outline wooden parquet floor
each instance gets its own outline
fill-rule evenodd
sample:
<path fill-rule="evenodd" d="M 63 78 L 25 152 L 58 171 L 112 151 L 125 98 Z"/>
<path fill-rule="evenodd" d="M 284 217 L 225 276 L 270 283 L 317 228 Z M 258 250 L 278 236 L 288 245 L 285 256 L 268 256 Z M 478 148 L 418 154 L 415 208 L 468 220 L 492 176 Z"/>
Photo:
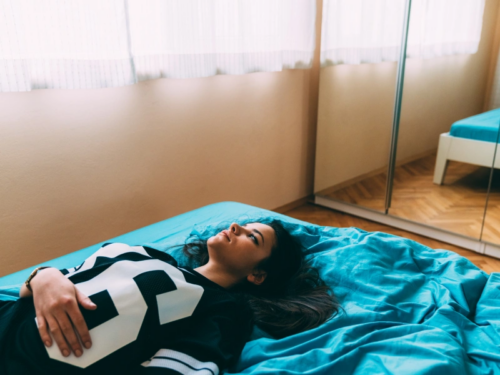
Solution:
<path fill-rule="evenodd" d="M 490 173 L 490 168 L 480 167 L 474 165 L 450 161 L 443 185 L 439 186 L 433 183 L 434 168 L 436 155 L 433 154 L 412 162 L 396 167 L 394 180 L 392 202 L 389 214 L 478 239 L 480 238 Z M 384 210 L 385 195 L 386 173 L 381 173 L 336 191 L 328 195 L 333 198 L 339 200 L 382 211 Z M 482 240 L 500 244 L 500 174 L 498 169 L 494 175 Z"/>
<path fill-rule="evenodd" d="M 478 267 L 488 273 L 495 272 L 500 272 L 500 260 L 476 253 L 462 248 L 398 229 L 347 214 L 308 203 L 283 213 L 294 218 L 315 224 L 324 226 L 341 227 L 356 227 L 368 231 L 379 231 L 388 233 L 411 239 L 435 249 L 444 249 L 453 251 L 467 258 Z"/>

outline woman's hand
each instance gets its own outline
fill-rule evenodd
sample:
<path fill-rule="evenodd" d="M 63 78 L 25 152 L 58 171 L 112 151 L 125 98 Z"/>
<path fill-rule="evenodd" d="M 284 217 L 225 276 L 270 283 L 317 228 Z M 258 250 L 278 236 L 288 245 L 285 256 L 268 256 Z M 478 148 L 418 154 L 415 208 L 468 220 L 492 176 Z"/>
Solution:
<path fill-rule="evenodd" d="M 52 346 L 52 341 L 49 331 L 54 338 L 63 356 L 68 357 L 72 350 L 77 357 L 81 356 L 83 352 L 80 342 L 77 337 L 77 332 L 86 348 L 90 348 L 92 344 L 86 323 L 79 309 L 78 302 L 86 309 L 94 310 L 98 307 L 86 296 L 79 291 L 71 281 L 64 276 L 61 272 L 54 268 L 49 268 L 40 271 L 32 280 L 30 284 L 33 291 L 33 297 L 39 332 L 43 342 L 48 347 Z"/>

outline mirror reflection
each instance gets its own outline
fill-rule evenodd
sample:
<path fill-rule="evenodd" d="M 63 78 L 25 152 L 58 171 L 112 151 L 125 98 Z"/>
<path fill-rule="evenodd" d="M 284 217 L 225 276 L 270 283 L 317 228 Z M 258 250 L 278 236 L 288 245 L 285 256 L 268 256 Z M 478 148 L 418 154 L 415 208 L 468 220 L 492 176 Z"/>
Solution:
<path fill-rule="evenodd" d="M 491 108 L 488 98 L 493 79 L 490 67 L 498 52 L 495 43 L 497 4 L 487 0 L 482 18 L 476 18 L 480 2 L 476 2 L 477 9 L 469 9 L 471 13 L 449 17 L 448 22 L 442 26 L 432 24 L 436 33 L 460 29 L 458 21 L 462 19 L 470 39 L 478 40 L 474 47 L 465 37 L 448 35 L 448 42 L 439 47 L 438 40 L 433 50 L 434 56 L 429 51 L 416 54 L 409 47 L 403 95 L 403 106 L 398 145 L 397 164 L 393 186 L 392 203 L 388 213 L 395 216 L 478 239 L 481 235 L 491 169 L 497 140 L 500 110 Z M 420 9 L 414 7 L 411 14 L 409 41 L 415 33 L 420 34 L 413 18 L 420 16 Z M 436 12 L 436 19 L 447 20 Z M 452 40 L 457 44 L 450 48 Z"/>
<path fill-rule="evenodd" d="M 321 47 L 321 68 L 316 159 L 315 193 L 320 196 L 376 210 L 400 218 L 476 239 L 500 243 L 500 172 L 491 174 L 500 122 L 500 78 L 498 58 L 500 41 L 499 4 L 496 0 L 432 2 L 413 0 L 411 7 L 401 112 L 394 179 L 387 182 L 387 168 L 393 117 L 397 67 L 407 1 L 388 0 L 384 2 L 331 0 L 324 2 Z M 387 186 L 393 191 L 385 208 Z M 500 169 L 500 154 L 494 166 Z M 485 216 L 489 187 L 491 192 Z"/>
<path fill-rule="evenodd" d="M 496 112 L 486 112 L 457 121 L 451 125 L 450 130 L 439 135 L 438 149 L 412 161 L 402 163 L 396 169 L 394 183 L 392 205 L 389 211 L 392 215 L 461 234 L 470 237 L 480 239 L 491 169 L 498 130 L 498 119 L 493 127 L 483 123 L 493 131 L 487 136 L 481 123 L 486 119 L 496 115 L 500 120 L 500 112 Z M 402 121 L 402 133 L 408 132 Z M 490 136 L 494 141 L 485 140 Z"/>
<path fill-rule="evenodd" d="M 382 63 L 373 65 L 344 65 L 323 69 L 320 78 L 319 121 L 318 131 L 315 187 L 320 195 L 383 212 L 385 201 L 386 177 L 388 148 L 390 144 L 392 112 L 395 85 L 396 63 Z"/>
<path fill-rule="evenodd" d="M 397 0 L 383 1 L 324 1 L 321 47 L 321 63 L 316 154 L 315 193 L 323 197 L 384 212 L 385 204 L 386 177 L 396 88 L 397 62 L 399 57 L 405 2 Z"/>
<path fill-rule="evenodd" d="M 490 181 L 487 204 L 486 213 L 482 230 L 482 235 L 481 237 L 482 241 L 489 242 L 495 244 L 500 244 L 500 165 L 500 158 L 498 144 L 500 137 L 500 131 L 499 127 L 500 121 L 500 109 L 492 111 L 492 117 L 496 116 L 496 127 L 498 129 L 496 136 L 497 136 L 495 144 L 496 145 L 494 167 L 490 173 Z M 500 94 L 498 98 L 494 98 L 493 105 L 500 107 Z M 490 134 L 495 132 L 490 128 Z M 495 127 L 495 124 L 492 124 L 491 128 Z M 497 75 L 500 74 L 497 70 Z"/>

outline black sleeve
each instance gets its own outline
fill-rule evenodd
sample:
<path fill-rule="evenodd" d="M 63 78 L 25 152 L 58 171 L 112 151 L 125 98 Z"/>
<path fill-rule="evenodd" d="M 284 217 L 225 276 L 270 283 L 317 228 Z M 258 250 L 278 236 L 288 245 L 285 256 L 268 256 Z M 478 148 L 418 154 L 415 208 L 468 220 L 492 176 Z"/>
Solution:
<path fill-rule="evenodd" d="M 245 303 L 239 300 L 228 301 L 223 305 L 217 303 L 217 311 L 202 318 L 195 318 L 184 333 L 173 340 L 166 341 L 162 348 L 148 361 L 144 362 L 136 374 L 159 374 L 164 375 L 169 374 L 188 374 L 195 370 L 197 375 L 218 375 L 236 363 L 251 332 L 251 314 Z"/>

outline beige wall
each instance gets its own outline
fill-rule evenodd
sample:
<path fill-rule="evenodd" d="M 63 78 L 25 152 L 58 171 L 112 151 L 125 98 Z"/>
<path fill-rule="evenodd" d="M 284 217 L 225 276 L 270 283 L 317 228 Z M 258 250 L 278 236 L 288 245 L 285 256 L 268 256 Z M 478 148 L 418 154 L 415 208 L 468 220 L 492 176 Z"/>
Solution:
<path fill-rule="evenodd" d="M 0 277 L 205 205 L 222 201 L 236 201 L 268 209 L 273 209 L 312 194 L 317 120 L 320 38 L 317 37 L 313 69 L 177 80 L 173 79 L 151 80 L 127 87 L 93 90 L 40 90 L 24 93 L 0 93 L 0 263 Z M 317 0 L 316 34 L 320 36 L 322 0 Z"/>
<path fill-rule="evenodd" d="M 386 166 L 388 162 L 393 112 L 397 67 L 397 63 L 380 63 L 382 64 L 340 65 L 321 69 L 318 117 L 316 165 L 314 192 L 322 190 Z M 487 0 L 480 46 L 476 54 L 427 59 L 407 59 L 401 122 L 398 146 L 398 160 L 409 158 L 437 148 L 439 134 L 448 131 L 453 122 L 483 111 L 499 3 L 495 0 Z"/>
<path fill-rule="evenodd" d="M 317 72 L 308 69 L 271 73 L 256 73 L 238 76 L 221 76 L 184 80 L 154 80 L 127 87 L 93 90 L 40 90 L 24 93 L 0 93 L 0 225 L 1 249 L 0 276 L 25 268 L 193 209 L 219 201 L 237 201 L 265 208 L 272 209 L 303 197 L 312 192 L 315 135 L 317 84 L 311 80 Z"/>

